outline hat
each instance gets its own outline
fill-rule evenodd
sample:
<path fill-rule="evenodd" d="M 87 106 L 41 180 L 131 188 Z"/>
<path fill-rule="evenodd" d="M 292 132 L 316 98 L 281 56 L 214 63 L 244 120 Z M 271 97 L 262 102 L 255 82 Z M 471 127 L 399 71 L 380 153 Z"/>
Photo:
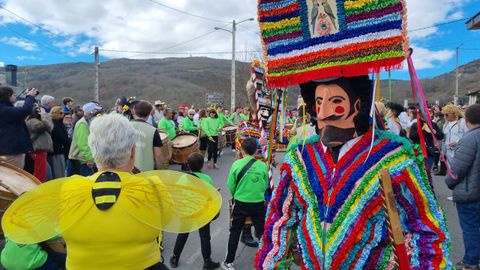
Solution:
<path fill-rule="evenodd" d="M 157 100 L 154 102 L 154 106 L 161 105 L 165 105 L 165 103 L 159 100 Z"/>
<path fill-rule="evenodd" d="M 102 108 L 95 103 L 91 102 L 84 104 L 82 108 L 82 109 L 84 112 L 85 113 L 91 113 L 95 111 L 96 110 L 102 110 Z"/>
<path fill-rule="evenodd" d="M 454 114 L 459 117 L 463 117 L 463 116 L 462 112 L 458 109 L 458 107 L 452 104 L 450 104 L 443 107 L 441 112 L 443 113 L 441 114 Z"/>
<path fill-rule="evenodd" d="M 189 111 L 188 109 L 188 114 L 191 115 L 191 114 L 195 114 L 195 110 L 194 109 L 190 109 Z"/>

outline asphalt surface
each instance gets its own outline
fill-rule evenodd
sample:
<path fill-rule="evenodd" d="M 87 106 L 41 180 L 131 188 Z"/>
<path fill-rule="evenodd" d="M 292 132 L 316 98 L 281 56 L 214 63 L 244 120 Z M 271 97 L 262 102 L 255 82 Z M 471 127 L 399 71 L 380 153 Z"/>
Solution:
<path fill-rule="evenodd" d="M 213 178 L 215 185 L 220 188 L 223 199 L 223 203 L 221 213 L 219 218 L 211 223 L 211 234 L 212 260 L 222 262 L 225 258 L 229 232 L 227 205 L 230 195 L 226 186 L 226 182 L 231 165 L 235 159 L 235 154 L 229 149 L 225 148 L 224 153 L 220 158 L 218 162 L 220 169 L 210 169 L 204 168 L 203 172 L 209 175 Z M 455 263 L 461 259 L 463 255 L 463 244 L 461 231 L 455 206 L 453 202 L 446 198 L 452 195 L 444 183 L 444 176 L 434 176 L 433 184 L 437 198 L 445 210 L 447 217 L 447 221 L 452 241 L 452 245 L 451 260 Z M 192 232 L 190 236 L 180 258 L 179 264 L 177 269 L 181 270 L 194 269 L 202 269 L 203 263 L 198 232 Z M 249 270 L 253 269 L 253 262 L 256 250 L 255 248 L 248 247 L 240 242 L 237 251 L 236 258 L 234 263 L 237 270 Z M 169 259 L 172 254 L 173 247 L 176 239 L 176 235 L 167 233 L 164 236 L 164 245 L 165 249 L 163 253 L 165 260 L 165 264 L 169 267 Z M 283 155 L 277 152 L 277 162 L 281 164 Z M 278 168 L 275 172 L 275 179 L 278 179 Z M 176 166 L 172 166 L 171 169 L 181 169 Z"/>

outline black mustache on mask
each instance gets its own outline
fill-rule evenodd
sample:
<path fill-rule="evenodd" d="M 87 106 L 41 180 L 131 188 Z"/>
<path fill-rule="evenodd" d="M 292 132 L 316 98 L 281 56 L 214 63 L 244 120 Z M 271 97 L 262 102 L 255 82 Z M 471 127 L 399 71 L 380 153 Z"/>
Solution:
<path fill-rule="evenodd" d="M 326 146 L 329 147 L 333 147 L 344 144 L 355 136 L 356 130 L 355 128 L 341 128 L 329 125 L 328 125 L 321 129 L 317 131 L 321 138 L 322 143 Z"/>
<path fill-rule="evenodd" d="M 321 119 L 318 118 L 318 121 L 333 121 L 338 120 L 342 118 L 342 116 L 332 115 L 325 118 Z"/>

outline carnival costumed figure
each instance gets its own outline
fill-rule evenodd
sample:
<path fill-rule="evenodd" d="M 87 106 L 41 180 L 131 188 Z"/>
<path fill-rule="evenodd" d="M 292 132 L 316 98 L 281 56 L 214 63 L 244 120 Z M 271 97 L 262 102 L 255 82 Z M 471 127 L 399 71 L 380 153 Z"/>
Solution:
<path fill-rule="evenodd" d="M 389 238 L 387 216 L 383 204 L 379 178 L 381 169 L 388 169 L 392 178 L 395 197 L 403 231 L 406 235 L 406 248 L 409 252 L 412 269 L 439 269 L 452 267 L 448 257 L 450 241 L 443 212 L 436 200 L 429 182 L 424 160 L 407 140 L 391 133 L 373 129 L 369 121 L 372 83 L 367 76 L 348 78 L 340 78 L 329 81 L 311 82 L 300 85 L 302 94 L 316 125 L 318 135 L 313 136 L 304 143 L 300 143 L 285 154 L 285 162 L 281 168 L 281 178 L 270 204 L 266 219 L 265 234 L 255 262 L 256 269 L 281 269 L 294 260 L 290 258 L 297 242 L 302 267 L 306 269 L 390 269 L 396 265 L 393 242 Z"/>
<path fill-rule="evenodd" d="M 41 242 L 58 235 L 62 235 L 68 247 L 66 269 L 110 270 L 166 269 L 161 262 L 161 255 L 158 241 L 162 231 L 181 233 L 195 230 L 210 222 L 218 212 L 221 205 L 221 196 L 214 188 L 193 176 L 173 171 L 150 171 L 135 175 L 131 174 L 135 158 L 135 131 L 126 118 L 116 114 L 95 118 L 90 127 L 89 145 L 100 171 L 89 177 L 75 176 L 49 181 L 25 193 L 8 208 L 2 220 L 2 226 L 5 233 L 12 241 L 21 244 L 28 244 Z"/>

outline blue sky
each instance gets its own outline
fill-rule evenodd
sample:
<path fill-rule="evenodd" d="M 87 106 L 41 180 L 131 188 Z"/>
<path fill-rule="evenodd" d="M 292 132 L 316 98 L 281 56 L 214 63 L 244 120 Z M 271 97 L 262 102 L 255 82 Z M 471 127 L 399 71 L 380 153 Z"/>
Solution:
<path fill-rule="evenodd" d="M 70 62 L 93 62 L 93 46 L 101 47 L 102 61 L 120 57 L 138 58 L 185 57 L 189 55 L 229 59 L 231 48 L 230 34 L 222 31 L 213 31 L 213 27 L 219 26 L 230 27 L 228 23 L 232 18 L 241 19 L 255 16 L 255 0 L 179 0 L 175 1 L 131 0 L 106 0 L 102 1 L 86 0 L 79 2 L 75 1 L 45 0 L 41 2 L 33 0 L 0 0 L 0 30 L 0 64 L 33 65 L 40 65 Z M 453 70 L 455 66 L 455 48 L 463 43 L 459 51 L 459 63 L 463 64 L 480 58 L 480 31 L 467 31 L 464 21 L 411 32 L 411 44 L 415 48 L 414 59 L 420 77 L 431 77 Z M 480 9 L 480 0 L 407 0 L 410 30 L 440 24 L 475 15 Z M 247 61 L 260 55 L 260 47 L 256 22 L 245 22 L 237 30 L 237 51 L 245 51 L 237 55 L 237 60 Z M 170 54 L 137 53 L 105 51 L 104 49 L 135 51 L 160 51 L 174 53 Z M 206 17 L 207 19 L 187 15 L 160 5 L 163 3 L 178 9 Z M 392 78 L 408 79 L 407 71 L 393 71 Z"/>

